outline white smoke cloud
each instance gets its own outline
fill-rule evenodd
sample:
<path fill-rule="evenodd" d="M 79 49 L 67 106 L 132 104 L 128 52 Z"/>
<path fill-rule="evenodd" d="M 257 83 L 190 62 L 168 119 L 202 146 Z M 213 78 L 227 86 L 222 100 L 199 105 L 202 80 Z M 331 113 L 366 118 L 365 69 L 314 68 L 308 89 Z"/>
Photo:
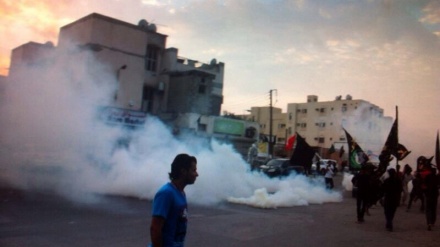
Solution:
<path fill-rule="evenodd" d="M 310 180 L 303 176 L 291 176 L 281 180 L 269 178 L 259 173 L 249 172 L 249 166 L 229 144 L 222 144 L 214 140 L 203 140 L 187 137 L 175 138 L 164 124 L 153 116 L 148 116 L 144 127 L 133 130 L 129 130 L 116 126 L 109 126 L 97 118 L 97 111 L 101 106 L 110 105 L 116 84 L 116 79 L 105 65 L 94 62 L 97 67 L 92 69 L 77 64 L 68 51 L 54 54 L 45 65 L 23 68 L 24 73 L 13 75 L 7 83 L 5 91 L 6 99 L 0 106 L 2 132 L 0 138 L 1 149 L 0 154 L 0 181 L 24 189 L 51 191 L 64 195 L 74 200 L 86 200 L 96 199 L 93 195 L 107 194 L 139 197 L 145 199 L 152 199 L 158 188 L 168 181 L 169 166 L 177 153 L 188 153 L 197 157 L 199 176 L 195 184 L 185 188 L 190 202 L 206 205 L 213 205 L 227 201 L 268 208 L 286 207 L 342 201 L 341 193 L 324 189 L 324 183 L 320 180 Z M 120 139 L 130 140 L 127 146 L 116 145 Z"/>

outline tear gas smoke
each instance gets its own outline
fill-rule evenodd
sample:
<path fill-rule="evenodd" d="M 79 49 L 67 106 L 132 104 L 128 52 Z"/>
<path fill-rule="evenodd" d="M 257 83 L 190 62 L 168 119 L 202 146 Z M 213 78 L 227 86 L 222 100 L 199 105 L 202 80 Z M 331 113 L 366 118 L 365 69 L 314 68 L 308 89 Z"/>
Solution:
<path fill-rule="evenodd" d="M 186 188 L 188 200 L 193 203 L 212 205 L 226 201 L 268 208 L 287 207 L 314 203 L 337 202 L 342 200 L 341 193 L 325 190 L 323 180 L 309 180 L 302 176 L 291 176 L 284 179 L 270 179 L 259 173 L 250 172 L 246 163 L 231 145 L 187 137 L 176 139 L 171 133 L 168 127 L 154 117 L 148 116 L 144 126 L 135 130 L 130 130 L 105 124 L 96 117 L 97 109 L 102 106 L 111 105 L 116 84 L 116 78 L 108 67 L 97 62 L 93 72 L 70 59 L 69 52 L 59 52 L 51 57 L 49 64 L 22 68 L 23 73 L 13 75 L 9 78 L 4 91 L 5 96 L 0 104 L 1 126 L 0 143 L 2 147 L 0 155 L 0 181 L 19 188 L 37 190 L 49 190 L 66 196 L 75 200 L 89 200 L 89 195 L 102 194 L 121 195 L 152 199 L 158 188 L 168 181 L 168 174 L 172 160 L 179 153 L 188 153 L 197 157 L 199 176 L 195 184 Z M 116 144 L 122 138 L 130 139 L 129 145 L 121 147 Z"/>

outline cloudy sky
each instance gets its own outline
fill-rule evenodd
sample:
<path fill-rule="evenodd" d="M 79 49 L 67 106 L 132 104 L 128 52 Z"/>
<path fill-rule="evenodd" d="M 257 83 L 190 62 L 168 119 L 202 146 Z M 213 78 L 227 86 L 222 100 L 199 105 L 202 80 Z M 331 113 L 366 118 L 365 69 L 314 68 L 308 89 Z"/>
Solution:
<path fill-rule="evenodd" d="M 350 94 L 355 99 L 364 99 L 384 109 L 385 115 L 394 117 L 395 105 L 399 106 L 400 141 L 415 153 L 407 162 L 413 162 L 417 155 L 433 156 L 435 136 L 439 128 L 440 82 L 440 1 L 435 0 L 127 0 L 0 0 L 0 31 L 2 38 L 0 45 L 0 74 L 7 74 L 11 49 L 30 41 L 57 43 L 59 28 L 91 13 L 95 12 L 135 24 L 142 19 L 157 25 L 159 32 L 168 35 L 168 46 L 180 49 L 178 55 L 208 63 L 213 57 L 226 64 L 223 110 L 239 114 L 243 113 L 252 106 L 265 106 L 269 104 L 269 90 L 277 89 L 274 99 L 275 106 L 285 110 L 287 103 L 304 103 L 308 95 L 318 95 L 320 101 L 331 101 L 337 96 Z M 363 130 L 353 130 L 355 136 L 361 134 Z"/>

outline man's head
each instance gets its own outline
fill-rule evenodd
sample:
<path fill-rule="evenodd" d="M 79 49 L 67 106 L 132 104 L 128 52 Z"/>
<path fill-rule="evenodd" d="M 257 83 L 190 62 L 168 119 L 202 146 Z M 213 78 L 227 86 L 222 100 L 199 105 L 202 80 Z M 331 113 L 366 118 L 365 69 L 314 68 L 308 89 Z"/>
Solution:
<path fill-rule="evenodd" d="M 186 184 L 192 184 L 195 182 L 197 175 L 198 177 L 197 168 L 197 161 L 195 157 L 187 154 L 178 154 L 173 161 L 171 165 L 171 171 L 169 174 L 170 179 L 173 180 L 181 180 Z"/>

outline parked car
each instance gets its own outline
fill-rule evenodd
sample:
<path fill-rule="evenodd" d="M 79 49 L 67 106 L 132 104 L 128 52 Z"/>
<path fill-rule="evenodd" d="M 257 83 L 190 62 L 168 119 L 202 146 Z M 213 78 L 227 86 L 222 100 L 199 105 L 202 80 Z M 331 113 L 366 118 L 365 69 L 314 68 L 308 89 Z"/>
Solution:
<path fill-rule="evenodd" d="M 304 168 L 301 166 L 292 166 L 289 159 L 281 158 L 275 158 L 277 159 L 273 159 L 269 160 L 266 164 L 259 166 L 259 170 L 271 177 L 282 176 L 287 176 L 293 171 L 300 174 L 304 174 Z"/>
<path fill-rule="evenodd" d="M 336 172 L 336 164 L 337 164 L 336 160 L 328 159 L 321 159 L 316 162 L 317 163 L 312 164 L 312 168 L 311 166 L 312 172 L 314 174 L 325 174 L 325 170 L 327 169 L 328 165 L 333 165 L 333 169 L 335 169 L 334 171 Z"/>

